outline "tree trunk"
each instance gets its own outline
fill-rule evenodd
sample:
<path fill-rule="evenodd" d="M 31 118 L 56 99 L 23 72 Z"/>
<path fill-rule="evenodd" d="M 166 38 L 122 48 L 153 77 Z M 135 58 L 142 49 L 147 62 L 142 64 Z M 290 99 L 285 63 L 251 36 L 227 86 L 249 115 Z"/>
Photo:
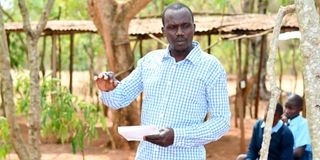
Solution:
<path fill-rule="evenodd" d="M 37 160 L 41 159 L 40 146 L 41 112 L 41 99 L 40 94 L 39 73 L 40 69 L 38 52 L 37 45 L 39 38 L 47 22 L 49 14 L 53 6 L 54 0 L 49 0 L 41 16 L 41 18 L 35 30 L 32 29 L 30 23 L 30 19 L 28 11 L 24 0 L 19 0 L 19 6 L 23 20 L 23 28 L 27 35 L 27 45 L 29 65 L 30 74 L 30 103 L 28 116 L 29 124 L 29 136 L 28 134 L 29 142 L 30 155 L 29 159 L 33 160 Z"/>
<path fill-rule="evenodd" d="M 273 124 L 274 115 L 276 107 L 276 105 L 280 96 L 280 90 L 277 86 L 276 84 L 277 78 L 276 80 L 275 65 L 276 51 L 278 47 L 278 38 L 280 33 L 282 18 L 288 13 L 294 12 L 294 6 L 289 6 L 285 8 L 281 7 L 280 8 L 276 19 L 276 23 L 274 27 L 270 52 L 267 64 L 267 73 L 270 78 L 271 96 L 267 113 L 267 116 L 266 125 L 264 129 L 263 140 L 262 147 L 260 151 L 261 154 L 260 159 L 263 160 L 267 160 L 268 158 L 268 154 L 271 136 L 272 122 Z"/>
<path fill-rule="evenodd" d="M 106 52 L 107 55 L 108 69 L 116 73 L 117 79 L 121 80 L 129 74 L 133 68 L 134 60 L 133 56 L 131 52 L 128 31 L 130 20 L 143 8 L 152 0 L 130 0 L 123 3 L 118 3 L 114 0 L 108 0 L 107 2 L 104 0 L 88 0 L 88 7 L 90 15 L 92 18 L 94 23 L 103 39 Z M 117 127 L 121 125 L 133 125 L 139 123 L 138 110 L 135 104 L 137 103 L 132 103 L 128 108 L 122 109 L 113 112 L 113 119 L 112 117 L 113 125 L 112 129 L 115 142 L 117 142 L 116 147 L 119 148 L 128 147 L 128 143 L 117 133 Z"/>
<path fill-rule="evenodd" d="M 320 35 L 319 16 L 316 9 L 314 0 L 295 0 L 296 8 L 296 13 L 298 18 L 299 26 L 301 34 L 301 42 L 300 46 L 302 54 L 304 67 L 304 72 L 305 94 L 307 115 L 308 123 L 310 131 L 313 154 L 313 159 L 320 159 L 320 122 L 320 85 L 320 45 L 320 38 L 319 40 Z"/>
<path fill-rule="evenodd" d="M 28 160 L 30 156 L 29 149 L 28 151 L 28 146 L 24 143 L 22 138 L 21 131 L 16 121 L 15 110 L 15 106 L 13 98 L 14 97 L 13 92 L 13 86 L 12 77 L 10 71 L 10 59 L 8 50 L 8 46 L 3 22 L 2 12 L 0 10 L 0 64 L 0 68 L 1 90 L 3 101 L 3 105 L 5 109 L 6 118 L 7 118 L 10 128 L 10 137 L 13 147 L 17 153 L 20 160 Z"/>

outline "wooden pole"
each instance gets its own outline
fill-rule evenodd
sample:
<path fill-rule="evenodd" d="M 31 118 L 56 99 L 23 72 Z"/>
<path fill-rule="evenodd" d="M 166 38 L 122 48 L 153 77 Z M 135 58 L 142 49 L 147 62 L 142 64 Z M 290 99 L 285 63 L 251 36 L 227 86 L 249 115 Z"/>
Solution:
<path fill-rule="evenodd" d="M 259 106 L 260 94 L 260 88 L 261 76 L 263 64 L 263 60 L 265 56 L 266 50 L 267 49 L 266 46 L 266 42 L 267 38 L 266 35 L 263 35 L 261 41 L 260 56 L 259 61 L 259 65 L 257 77 L 256 90 L 255 108 L 255 110 L 254 118 L 257 119 L 258 119 Z"/>
<path fill-rule="evenodd" d="M 61 36 L 58 36 L 58 67 L 59 77 L 60 81 L 62 77 L 62 72 L 61 74 L 62 68 L 61 70 L 62 66 L 62 53 L 61 55 L 62 50 L 61 47 L 62 49 L 61 44 Z M 61 83 L 60 84 L 61 86 Z"/>
<path fill-rule="evenodd" d="M 44 61 L 46 50 L 46 36 L 43 36 L 43 40 L 42 51 L 40 55 L 41 56 L 40 59 L 40 69 L 42 73 L 43 78 L 45 76 L 45 72 Z"/>
<path fill-rule="evenodd" d="M 52 37 L 52 52 L 51 59 L 52 57 L 51 61 L 52 77 L 55 78 L 57 77 L 57 36 L 55 35 L 50 36 Z"/>
<path fill-rule="evenodd" d="M 74 33 L 70 34 L 70 50 L 69 65 L 69 89 L 70 93 L 72 93 L 72 89 L 73 73 L 73 65 L 74 61 L 73 63 L 74 57 L 74 34 L 72 34 Z"/>
<path fill-rule="evenodd" d="M 211 34 L 206 35 L 208 36 L 208 46 L 211 46 Z M 207 54 L 211 54 L 211 47 L 209 47 L 207 52 L 209 53 Z"/>
<path fill-rule="evenodd" d="M 8 52 L 10 53 L 10 33 L 8 31 L 6 34 L 7 38 L 6 36 L 7 40 L 7 42 L 8 46 L 7 44 L 8 48 Z"/>
<path fill-rule="evenodd" d="M 240 133 L 241 131 L 240 138 L 240 152 L 243 153 L 245 152 L 246 148 L 245 141 L 244 126 L 244 122 L 243 105 L 242 87 L 241 83 L 242 79 L 242 69 L 241 71 L 242 62 L 241 64 L 242 58 L 241 43 L 241 39 L 239 39 L 238 42 L 238 50 L 237 67 L 237 74 L 238 72 L 237 81 L 237 98 L 236 105 L 239 109 L 240 121 Z"/>

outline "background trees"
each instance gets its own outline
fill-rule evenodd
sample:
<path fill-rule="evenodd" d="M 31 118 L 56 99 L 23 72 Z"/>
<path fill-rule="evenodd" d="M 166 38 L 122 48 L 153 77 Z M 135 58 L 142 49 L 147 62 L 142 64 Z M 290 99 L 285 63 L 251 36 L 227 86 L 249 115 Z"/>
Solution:
<path fill-rule="evenodd" d="M 120 80 L 127 75 L 133 68 L 137 59 L 141 56 L 151 50 L 161 47 L 153 40 L 144 40 L 144 44 L 139 51 L 135 46 L 135 39 L 127 34 L 130 20 L 134 17 L 153 16 L 159 16 L 164 7 L 168 4 L 174 2 L 173 0 L 142 0 L 120 1 L 110 0 L 106 3 L 98 0 L 78 0 L 76 4 L 73 0 L 56 0 L 51 12 L 47 11 L 48 20 L 79 20 L 92 18 L 96 25 L 102 38 L 97 35 L 84 34 L 75 36 L 74 40 L 76 44 L 75 49 L 74 69 L 80 71 L 85 71 L 89 69 L 89 66 L 94 66 L 90 74 L 99 73 L 100 71 L 111 70 L 117 73 Z M 30 69 L 32 85 L 30 92 L 34 96 L 30 106 L 35 106 L 39 111 L 39 95 L 40 90 L 38 85 L 44 76 L 39 78 L 38 72 L 40 64 L 43 64 L 43 68 L 50 71 L 50 56 L 52 40 L 35 33 L 26 25 L 26 33 L 13 34 L 3 33 L 1 37 L 3 42 L 6 41 L 5 34 L 11 42 L 6 50 L 5 45 L 7 44 L 3 43 L 1 51 L 6 51 L 10 52 L 10 62 L 7 61 L 0 64 L 6 64 L 3 70 L 3 75 L 8 75 L 9 64 L 14 69 L 21 67 Z M 217 46 L 211 49 L 213 55 L 219 58 L 227 70 L 229 75 L 235 74 L 237 70 L 236 61 L 236 45 L 240 44 L 238 51 L 245 53 L 250 53 L 248 57 L 239 58 L 245 66 L 240 66 L 244 74 L 239 79 L 245 79 L 251 76 L 257 76 L 257 69 L 258 59 L 262 52 L 267 53 L 266 42 L 261 39 L 268 40 L 267 36 L 264 38 L 253 38 L 249 40 L 235 41 L 220 41 Z M 292 0 L 273 1 L 257 0 L 246 0 L 242 1 L 234 0 L 224 1 L 226 0 L 198 1 L 180 0 L 185 4 L 189 5 L 194 12 L 227 13 L 275 13 L 281 5 L 293 4 Z M 292 40 L 281 46 L 279 50 L 282 59 L 288 63 L 299 62 L 295 65 L 284 65 L 282 69 L 285 74 L 293 72 L 293 68 L 297 68 L 297 75 L 302 76 L 302 67 L 301 56 L 293 56 L 295 52 L 299 53 L 293 46 L 298 42 Z M 116 129 L 117 125 L 125 125 L 138 123 L 139 109 L 132 107 L 127 110 L 123 110 L 113 114 L 113 129 Z M 20 16 L 18 4 L 24 1 L 11 1 L 9 0 L 5 2 L 13 4 L 10 6 L 1 7 L 4 22 L 21 21 L 25 20 L 26 24 L 28 23 L 26 16 Z M 62 71 L 67 70 L 69 63 L 69 36 L 59 36 L 59 47 L 58 47 L 60 58 L 56 63 L 60 63 Z M 40 18 L 45 1 L 26 1 L 26 8 L 32 8 L 29 12 L 31 19 L 40 19 Z M 14 96 L 6 97 L 12 93 L 4 94 L 4 91 L 10 91 L 10 78 L 7 84 L 2 85 L 4 89 L 1 95 L 5 101 L 1 101 L 3 106 L 9 105 L 7 99 Z M 315 75 L 315 78 L 307 77 L 313 79 L 308 84 L 317 84 L 317 69 L 308 69 L 305 75 Z M 308 106 L 314 106 L 311 113 L 316 113 L 317 104 L 316 97 L 306 96 L 313 100 L 308 100 Z M 208 36 L 194 37 L 206 48 Z M 219 35 L 210 36 L 211 41 L 219 41 Z M 276 63 L 276 71 L 278 74 L 281 70 L 279 63 Z M 303 47 L 305 52 L 309 53 L 310 49 L 305 49 L 308 43 L 304 43 Z M 128 146 L 124 141 L 116 147 Z M 244 103 L 241 107 L 246 108 L 251 103 Z M 0 80 L 5 84 L 7 76 Z M 316 66 L 316 61 L 312 61 L 312 66 Z M 26 58 L 33 59 L 29 64 Z M 310 95 L 314 95 L 313 92 L 306 91 Z M 317 54 L 306 54 L 305 59 L 308 55 L 312 56 Z M 120 142 L 119 137 L 115 137 L 118 143 Z M 89 75 L 80 78 L 89 78 Z M 42 58 L 39 65 L 40 54 Z M 309 58 L 303 62 L 308 63 Z M 43 43 L 37 46 L 37 42 Z M 28 44 L 33 48 L 26 47 Z M 313 16 L 316 13 L 310 12 Z M 7 60 L 5 57 L 0 60 Z M 49 75 L 47 72 L 42 75 Z M 300 22 L 305 22 L 302 18 Z M 312 41 L 317 38 L 311 38 Z M 39 53 L 33 51 L 39 50 Z M 279 60 L 279 56 L 275 59 Z M 318 60 L 315 56 L 314 60 Z"/>

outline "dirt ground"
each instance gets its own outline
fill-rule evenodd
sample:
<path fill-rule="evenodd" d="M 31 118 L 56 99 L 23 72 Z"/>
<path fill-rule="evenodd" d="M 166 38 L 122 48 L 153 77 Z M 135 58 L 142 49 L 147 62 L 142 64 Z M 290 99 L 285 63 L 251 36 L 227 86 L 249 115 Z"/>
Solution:
<path fill-rule="evenodd" d="M 240 129 L 234 126 L 234 121 L 232 121 L 232 126 L 229 132 L 219 140 L 215 142 L 210 143 L 206 145 L 207 156 L 207 160 L 234 160 L 240 151 Z M 85 160 L 134 160 L 135 151 L 129 150 L 111 150 L 106 148 L 105 144 L 107 136 L 99 128 L 100 138 L 95 140 L 89 145 L 85 145 L 84 156 Z M 64 144 L 60 144 L 48 143 L 44 142 L 41 146 L 42 158 L 40 159 L 47 160 L 83 160 L 83 155 L 79 151 L 75 154 L 72 153 L 71 144 L 68 143 Z M 250 137 L 252 133 L 252 125 L 254 124 L 255 120 L 248 118 L 245 121 L 245 134 L 246 144 L 248 144 Z M 6 160 L 19 160 L 15 153 L 12 153 L 7 156 Z"/>
<path fill-rule="evenodd" d="M 71 145 L 69 143 L 64 144 L 46 143 L 45 140 L 41 146 L 42 158 L 44 160 L 83 160 L 81 159 L 90 160 L 134 160 L 135 151 L 131 150 L 111 150 L 106 148 L 105 145 L 107 137 L 105 133 L 98 128 L 99 134 L 100 135 L 99 139 L 94 140 L 90 145 L 85 145 L 84 153 L 77 152 L 76 155 L 72 153 Z M 232 117 L 231 124 L 231 128 L 229 132 L 219 140 L 215 142 L 210 143 L 206 145 L 207 156 L 207 160 L 234 160 L 240 152 L 240 129 L 235 127 L 235 121 Z M 252 133 L 252 128 L 256 120 L 251 118 L 248 113 L 244 121 L 245 129 L 245 143 L 247 147 Z M 83 91 L 82 95 L 84 98 L 88 98 L 88 91 L 83 89 L 82 87 L 87 85 L 80 82 L 76 82 L 74 94 L 75 93 L 80 93 Z M 228 91 L 230 96 L 235 94 L 235 86 L 234 77 L 229 77 L 228 86 Z M 284 90 L 292 91 L 292 85 L 288 82 L 292 82 L 292 77 L 287 77 L 283 83 Z M 262 117 L 267 102 L 261 101 L 259 106 L 260 108 L 259 117 Z M 13 152 L 7 156 L 6 160 L 17 160 L 18 158 L 16 154 Z M 66 78 L 63 82 L 69 82 Z M 233 107 L 231 107 L 231 111 L 233 112 Z M 81 75 L 82 78 L 87 76 Z M 298 88 L 301 82 L 299 81 Z M 26 128 L 22 129 L 26 131 Z M 80 87 L 76 87 L 78 85 Z"/>

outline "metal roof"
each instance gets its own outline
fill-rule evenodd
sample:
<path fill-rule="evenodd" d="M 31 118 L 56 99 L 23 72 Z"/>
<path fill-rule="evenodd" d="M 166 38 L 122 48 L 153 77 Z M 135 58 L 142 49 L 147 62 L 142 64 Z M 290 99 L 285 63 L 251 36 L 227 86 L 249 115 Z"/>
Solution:
<path fill-rule="evenodd" d="M 250 14 L 242 14 L 238 15 L 213 16 L 208 15 L 196 16 L 194 17 L 196 26 L 196 35 L 207 34 L 212 34 L 239 35 L 244 34 L 248 35 L 260 33 L 274 28 L 276 15 Z M 57 21 L 48 21 L 48 22 L 45 28 L 44 33 L 48 35 L 53 34 L 61 34 L 80 33 L 91 32 L 95 33 L 97 30 L 92 21 L 86 20 L 74 21 L 70 21 L 61 20 Z M 132 36 L 148 36 L 148 34 L 152 34 L 156 36 L 162 36 L 161 28 L 162 24 L 161 18 L 136 18 L 130 21 L 129 34 Z M 298 25 L 296 17 L 291 15 L 292 16 L 286 16 L 284 20 L 282 25 L 282 29 L 288 31 L 298 30 Z M 19 32 L 23 31 L 22 23 L 5 23 L 5 30 L 9 32 Z M 32 21 L 32 27 L 36 27 L 36 23 Z"/>

